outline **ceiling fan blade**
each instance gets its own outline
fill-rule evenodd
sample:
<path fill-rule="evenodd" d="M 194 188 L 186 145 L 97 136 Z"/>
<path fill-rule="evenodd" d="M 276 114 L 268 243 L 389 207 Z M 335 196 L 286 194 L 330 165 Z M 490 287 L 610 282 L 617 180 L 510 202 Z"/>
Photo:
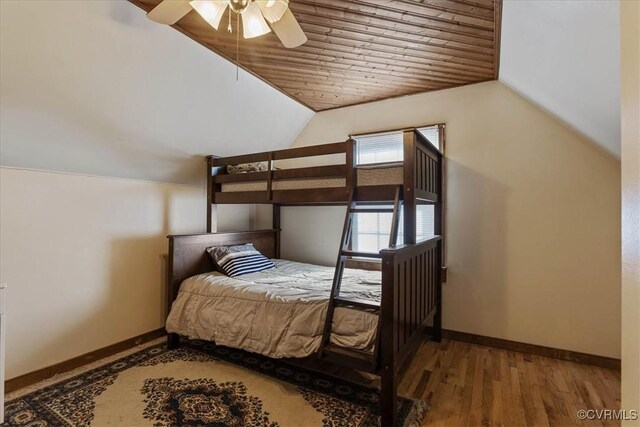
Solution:
<path fill-rule="evenodd" d="M 304 44 L 307 40 L 306 36 L 299 24 L 290 10 L 288 8 L 279 20 L 270 24 L 273 30 L 286 48 L 294 48 Z"/>
<path fill-rule="evenodd" d="M 190 11 L 192 10 L 188 0 L 165 0 L 160 3 L 157 6 L 147 13 L 147 17 L 152 20 L 159 23 L 169 25 L 173 25 Z"/>
<path fill-rule="evenodd" d="M 286 11 L 288 7 L 288 0 L 255 0 L 255 3 L 257 3 L 264 17 L 269 23 L 273 23 L 281 19 L 282 16 Z"/>

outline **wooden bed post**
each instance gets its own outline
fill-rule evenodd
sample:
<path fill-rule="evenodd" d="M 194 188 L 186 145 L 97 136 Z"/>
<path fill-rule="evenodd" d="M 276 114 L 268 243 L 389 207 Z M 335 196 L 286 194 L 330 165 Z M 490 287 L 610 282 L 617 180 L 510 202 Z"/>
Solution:
<path fill-rule="evenodd" d="M 435 306 L 436 304 L 433 320 L 433 340 L 437 342 L 441 342 L 442 336 L 442 306 L 443 308 L 442 299 L 442 268 L 439 264 L 435 270 L 436 281 L 435 286 Z M 440 240 L 437 245 L 436 258 L 441 261 L 443 252 L 442 240 Z"/>
<path fill-rule="evenodd" d="M 437 246 L 437 253 L 438 267 L 436 273 L 436 282 L 435 297 L 436 307 L 433 320 L 433 340 L 440 343 L 442 336 L 442 290 L 443 282 L 446 281 L 445 258 L 445 241 L 444 237 L 445 231 L 445 212 L 444 208 L 445 204 L 445 159 L 444 155 L 439 155 L 438 167 L 436 177 L 437 181 L 436 186 L 438 197 L 437 202 L 434 206 L 434 233 L 442 237 Z M 443 152 L 444 146 L 444 128 L 441 124 L 438 128 L 440 144 L 440 151 Z"/>
<path fill-rule="evenodd" d="M 416 186 L 415 179 L 416 140 L 415 129 L 403 131 L 404 172 L 403 181 L 404 229 L 404 244 L 416 244 L 416 196 L 414 191 Z"/>
<path fill-rule="evenodd" d="M 214 194 L 213 191 L 213 169 L 212 162 L 213 156 L 206 156 L 206 170 L 207 196 L 207 206 L 206 210 L 207 214 L 206 221 L 206 229 L 207 233 L 212 233 L 214 228 L 213 219 L 212 217 L 213 213 Z M 217 229 L 217 223 L 216 225 L 216 231 Z"/>
<path fill-rule="evenodd" d="M 380 313 L 380 322 L 381 326 L 379 347 L 379 374 L 381 378 L 381 392 L 380 396 L 381 424 L 382 427 L 395 426 L 397 406 L 396 402 L 397 396 L 397 384 L 395 358 L 398 342 L 398 336 L 394 332 L 397 328 L 396 304 L 394 302 L 395 268 L 395 263 L 393 257 L 383 256 L 382 281 L 382 289 Z"/>
<path fill-rule="evenodd" d="M 281 206 L 277 204 L 272 204 L 272 229 L 276 230 L 275 239 L 275 258 L 280 258 L 281 256 Z"/>
<path fill-rule="evenodd" d="M 178 290 L 173 276 L 174 268 L 174 248 L 173 239 L 169 238 L 169 244 L 167 268 L 167 276 L 166 281 L 168 288 L 168 309 L 167 314 L 171 310 L 172 304 L 176 298 Z M 180 335 L 173 333 L 168 333 L 167 338 L 167 345 L 168 349 L 175 349 L 179 347 L 180 343 Z"/>
<path fill-rule="evenodd" d="M 349 138 L 346 142 L 345 156 L 346 173 L 345 177 L 345 181 L 346 197 L 348 198 L 357 184 L 356 163 L 356 159 L 354 154 L 356 141 L 355 139 Z"/>
<path fill-rule="evenodd" d="M 219 158 L 218 156 L 210 155 L 206 157 L 206 172 L 207 194 L 207 205 L 206 232 L 209 233 L 217 232 L 217 210 L 215 204 L 215 192 L 220 190 L 220 185 L 214 183 L 214 176 L 218 174 L 221 168 L 213 166 L 213 160 Z"/>

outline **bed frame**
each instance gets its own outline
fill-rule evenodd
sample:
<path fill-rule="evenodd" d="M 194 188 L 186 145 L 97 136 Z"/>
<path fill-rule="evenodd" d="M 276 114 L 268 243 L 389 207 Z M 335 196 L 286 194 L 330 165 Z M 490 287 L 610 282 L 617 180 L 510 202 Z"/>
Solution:
<path fill-rule="evenodd" d="M 398 186 L 391 185 L 358 186 L 356 166 L 354 160 L 354 140 L 350 139 L 345 142 L 223 158 L 207 156 L 207 234 L 169 236 L 168 284 L 169 305 L 176 299 L 181 282 L 188 277 L 215 270 L 206 253 L 207 247 L 251 242 L 267 257 L 276 258 L 280 256 L 280 206 L 307 205 L 347 204 L 355 193 L 358 201 L 366 203 L 393 202 Z M 378 330 L 373 357 L 346 348 L 337 353 L 318 355 L 328 362 L 372 373 L 381 376 L 381 422 L 383 426 L 395 426 L 398 374 L 405 361 L 417 348 L 423 336 L 423 329 L 432 318 L 433 339 L 440 342 L 442 327 L 442 284 L 446 271 L 443 267 L 443 191 L 444 156 L 414 128 L 404 130 L 404 154 L 401 196 L 404 206 L 404 244 L 382 250 L 376 257 L 381 259 L 382 285 Z M 214 233 L 215 227 L 212 216 L 215 205 L 224 203 L 273 204 L 273 229 L 247 232 Z M 332 178 L 345 177 L 345 187 L 304 190 L 273 190 L 273 183 L 278 180 Z M 273 168 L 273 161 L 324 155 L 329 154 L 344 154 L 345 164 L 277 170 Z M 433 204 L 435 209 L 435 237 L 416 243 L 416 208 L 417 204 Z M 229 175 L 223 172 L 226 165 L 268 161 L 268 171 Z M 222 192 L 221 183 L 262 181 L 267 183 L 266 191 Z M 168 343 L 171 348 L 179 346 L 179 336 L 169 333 Z"/>

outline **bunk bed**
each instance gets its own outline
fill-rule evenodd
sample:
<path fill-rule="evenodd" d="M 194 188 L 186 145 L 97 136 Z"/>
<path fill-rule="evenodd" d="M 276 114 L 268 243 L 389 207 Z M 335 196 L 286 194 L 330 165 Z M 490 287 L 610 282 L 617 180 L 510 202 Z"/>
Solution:
<path fill-rule="evenodd" d="M 305 322 L 321 326 L 310 332 L 315 341 L 299 344 L 327 362 L 379 375 L 381 379 L 381 425 L 395 426 L 398 373 L 410 354 L 416 350 L 428 321 L 432 320 L 433 339 L 439 341 L 441 337 L 443 264 L 443 179 L 444 157 L 416 128 L 403 130 L 403 162 L 395 164 L 358 167 L 355 161 L 356 140 L 222 158 L 211 156 L 206 157 L 207 201 L 207 234 L 169 236 L 168 285 L 169 306 L 175 305 L 167 323 L 169 348 L 179 346 L 179 332 L 203 338 L 207 331 L 182 330 L 176 326 L 180 302 L 187 290 L 210 289 L 201 283 L 221 283 L 222 275 L 217 273 L 206 252 L 208 247 L 252 243 L 265 257 L 274 258 L 281 271 L 280 250 L 280 206 L 311 205 L 348 205 L 335 268 L 317 271 L 326 289 L 303 301 L 316 310 Z M 224 233 L 216 233 L 213 212 L 217 204 L 273 204 L 273 226 L 270 230 Z M 367 212 L 387 212 L 393 215 L 388 248 L 375 253 L 356 252 L 351 249 L 354 215 Z M 367 275 L 365 271 L 354 271 L 347 268 L 350 260 L 369 260 L 381 270 L 377 294 L 367 299 L 354 292 L 350 277 Z M 273 278 L 257 273 L 244 281 L 229 282 L 230 278 L 210 296 L 219 299 L 240 289 L 243 295 L 262 295 L 265 291 L 258 286 L 264 281 L 268 287 Z M 416 234 L 416 211 L 419 204 L 434 205 L 435 236 L 418 242 Z M 373 327 L 357 332 L 368 338 L 357 345 L 344 345 L 356 342 L 340 335 L 340 323 L 357 316 Z M 234 165 L 256 164 L 263 164 L 256 172 L 228 173 Z M 244 348 L 275 357 L 289 356 L 267 346 Z M 333 163 L 306 167 L 298 166 L 317 156 L 333 159 Z M 403 221 L 404 241 L 397 243 L 399 221 Z M 275 167 L 287 162 L 296 162 L 293 167 L 281 170 Z M 296 282 L 296 289 L 305 287 L 307 282 Z M 281 301 L 288 299 L 286 293 L 277 297 Z M 290 269 L 311 267 L 288 265 Z"/>

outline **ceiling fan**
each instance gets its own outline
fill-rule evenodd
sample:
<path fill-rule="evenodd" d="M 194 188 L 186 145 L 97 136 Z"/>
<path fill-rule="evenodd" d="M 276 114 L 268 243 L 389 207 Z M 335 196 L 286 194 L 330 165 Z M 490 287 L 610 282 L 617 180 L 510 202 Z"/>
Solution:
<path fill-rule="evenodd" d="M 174 24 L 194 8 L 216 31 L 228 6 L 230 18 L 232 11 L 242 17 L 243 35 L 245 39 L 256 37 L 266 34 L 273 30 L 285 47 L 290 48 L 298 47 L 306 42 L 307 38 L 288 6 L 288 0 L 164 0 L 147 14 L 148 18 L 156 22 L 168 25 Z M 231 31 L 231 22 L 229 22 L 229 31 Z"/>

